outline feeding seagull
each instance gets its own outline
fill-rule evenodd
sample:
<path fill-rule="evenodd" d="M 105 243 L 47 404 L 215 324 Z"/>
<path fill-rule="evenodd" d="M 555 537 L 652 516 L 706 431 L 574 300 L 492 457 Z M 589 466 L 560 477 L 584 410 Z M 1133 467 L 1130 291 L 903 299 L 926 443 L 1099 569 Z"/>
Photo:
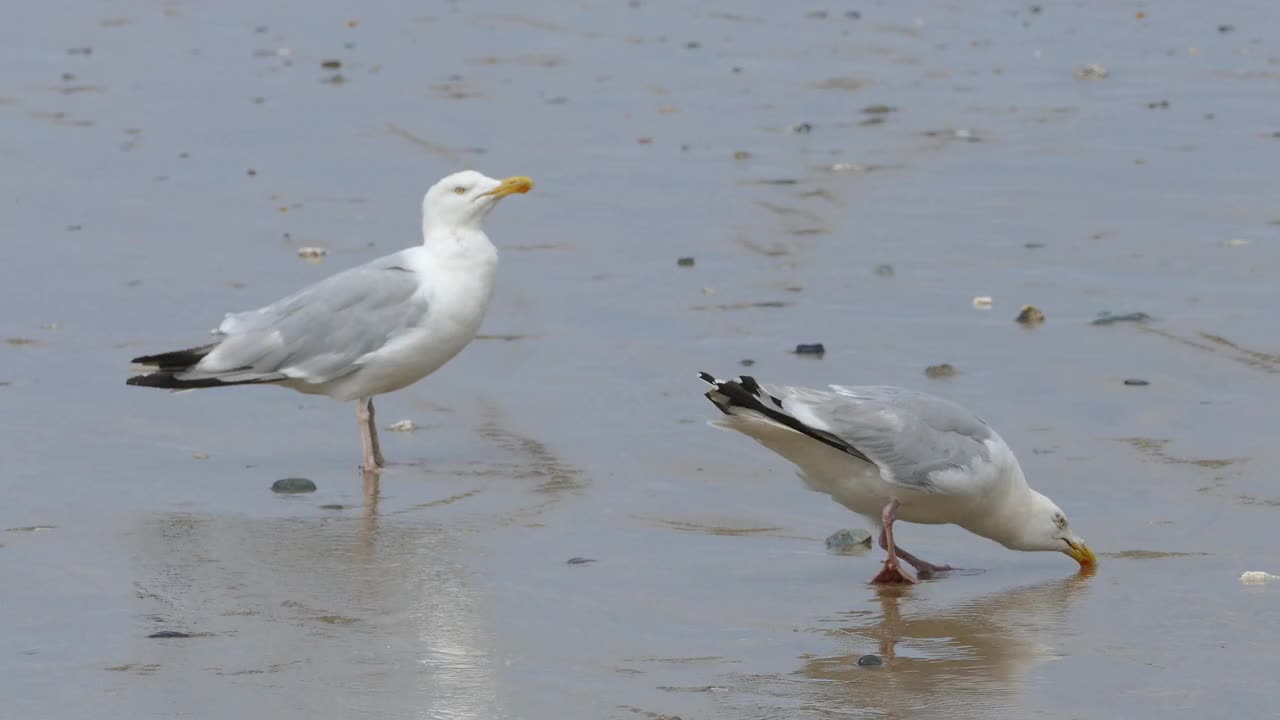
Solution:
<path fill-rule="evenodd" d="M 1097 565 L 1095 555 L 1070 528 L 1064 512 L 1046 496 L 1029 487 L 1015 455 L 1002 438 L 979 417 L 950 401 L 924 393 L 888 386 L 831 386 L 830 392 L 795 386 L 763 385 L 750 376 L 721 381 L 704 372 L 699 377 L 713 387 L 704 394 L 726 415 L 712 424 L 743 433 L 795 464 L 805 484 L 868 519 L 880 531 L 879 542 L 888 555 L 875 583 L 916 583 L 898 562 L 904 559 L 923 579 L 953 568 L 923 561 L 895 544 L 893 526 L 896 520 L 927 524 L 954 524 L 1018 551 L 1060 551 L 1077 561 L 1083 570 Z"/>
<path fill-rule="evenodd" d="M 177 390 L 256 384 L 278 385 L 309 394 L 322 394 L 341 401 L 356 400 L 365 471 L 380 470 L 384 463 L 376 430 L 373 397 L 403 388 L 427 376 L 453 358 L 474 338 L 492 297 L 498 252 L 483 230 L 484 220 L 503 197 L 530 192 L 532 179 L 520 175 L 499 180 L 469 170 L 447 176 L 428 189 L 423 201 L 423 245 L 403 250 L 328 277 L 268 306 L 245 312 L 227 314 L 215 332 L 219 339 L 203 346 L 135 358 L 132 362 L 149 367 L 150 373 L 130 377 L 126 384 Z"/>

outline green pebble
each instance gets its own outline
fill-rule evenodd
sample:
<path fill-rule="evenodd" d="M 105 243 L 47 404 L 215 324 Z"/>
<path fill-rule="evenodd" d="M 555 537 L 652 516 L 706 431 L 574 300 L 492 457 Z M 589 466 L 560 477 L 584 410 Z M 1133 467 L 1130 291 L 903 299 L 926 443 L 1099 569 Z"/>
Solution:
<path fill-rule="evenodd" d="M 858 528 L 840 530 L 829 536 L 825 542 L 828 549 L 836 552 L 847 551 L 871 546 L 872 538 L 871 532 Z"/>
<path fill-rule="evenodd" d="M 271 488 L 272 492 L 289 494 L 296 493 L 307 493 L 316 491 L 317 487 L 315 483 L 309 479 L 294 477 L 292 478 L 285 478 L 275 481 Z"/>

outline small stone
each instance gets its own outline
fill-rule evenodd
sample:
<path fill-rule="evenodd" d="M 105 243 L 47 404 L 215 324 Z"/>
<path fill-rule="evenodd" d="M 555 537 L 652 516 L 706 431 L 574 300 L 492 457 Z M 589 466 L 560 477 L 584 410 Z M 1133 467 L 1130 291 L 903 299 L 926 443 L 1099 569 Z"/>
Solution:
<path fill-rule="evenodd" d="M 734 160 L 746 160 L 751 158 L 752 154 L 747 151 L 739 150 L 734 153 Z"/>
<path fill-rule="evenodd" d="M 973 298 L 972 302 L 974 307 L 978 309 L 991 309 L 993 305 L 993 298 L 989 296 L 980 296 Z"/>
<path fill-rule="evenodd" d="M 1234 25 L 1228 24 L 1222 24 L 1217 27 L 1217 31 L 1222 34 L 1227 34 L 1235 30 Z"/>
<path fill-rule="evenodd" d="M 893 277 L 895 273 L 894 267 L 890 264 L 879 264 L 875 269 L 875 275 L 883 277 Z"/>
<path fill-rule="evenodd" d="M 194 454 L 194 459 L 199 460 L 209 460 L 209 454 L 203 452 L 199 452 Z"/>
<path fill-rule="evenodd" d="M 942 379 L 949 378 L 957 374 L 956 368 L 948 363 L 943 363 L 932 365 L 925 368 L 924 374 L 931 379 Z"/>
<path fill-rule="evenodd" d="M 148 639 L 163 639 L 186 638 L 191 638 L 190 634 L 178 631 L 166 630 L 156 632 L 147 636 Z"/>
<path fill-rule="evenodd" d="M 1246 571 L 1240 577 L 1240 582 L 1247 584 L 1263 584 L 1278 580 L 1280 580 L 1280 576 L 1261 571 Z"/>
<path fill-rule="evenodd" d="M 1093 80 L 1104 79 L 1109 76 L 1109 70 L 1104 66 L 1100 64 L 1086 64 L 1076 69 L 1074 75 L 1077 79 L 1086 80 Z"/>
<path fill-rule="evenodd" d="M 315 483 L 309 479 L 297 477 L 279 479 L 272 484 L 271 490 L 276 493 L 287 494 L 308 493 L 316 491 L 317 487 Z"/>
<path fill-rule="evenodd" d="M 327 249 L 319 247 L 302 247 L 297 250 L 297 256 L 309 262 L 318 262 L 327 256 Z M 282 212 L 286 209 L 281 208 Z"/>
<path fill-rule="evenodd" d="M 1042 324 L 1045 320 L 1045 316 L 1043 312 L 1034 306 L 1030 305 L 1024 305 L 1015 319 L 1018 323 L 1028 326 Z"/>
<path fill-rule="evenodd" d="M 1148 314 L 1141 312 L 1135 312 L 1118 315 L 1114 315 L 1109 312 L 1101 312 L 1098 317 L 1091 322 L 1092 325 L 1099 326 L 1105 326 L 1123 322 L 1136 322 L 1141 323 L 1146 322 L 1152 319 Z"/>
<path fill-rule="evenodd" d="M 874 115 L 888 114 L 896 111 L 895 107 L 883 104 L 875 104 L 863 108 L 861 112 L 865 114 Z"/>
<path fill-rule="evenodd" d="M 582 565 L 592 563 L 597 561 L 594 559 L 582 557 L 572 557 L 566 561 L 566 564 L 571 565 Z"/>
<path fill-rule="evenodd" d="M 857 665 L 861 667 L 879 667 L 884 665 L 883 660 L 878 656 L 873 654 L 869 654 L 860 657 L 857 662 Z"/>
<path fill-rule="evenodd" d="M 831 164 L 828 169 L 832 172 L 863 172 L 869 169 L 865 166 L 857 163 L 841 162 Z"/>
<path fill-rule="evenodd" d="M 331 76 L 322 80 L 323 83 L 335 85 L 339 85 L 346 82 L 346 78 L 340 72 L 334 74 Z"/>
<path fill-rule="evenodd" d="M 1041 249 L 1045 247 L 1045 244 L 1040 242 L 1028 242 L 1024 243 L 1024 247 L 1028 249 Z"/>
<path fill-rule="evenodd" d="M 695 264 L 695 257 L 682 257 L 677 259 L 677 265 L 680 267 L 693 267 Z"/>
<path fill-rule="evenodd" d="M 345 509 L 345 506 L 341 504 L 326 504 L 319 506 L 321 510 L 326 510 L 339 511 Z"/>
<path fill-rule="evenodd" d="M 1171 106 L 1168 100 L 1161 100 L 1157 101 L 1149 102 L 1147 105 L 1149 109 L 1167 109 Z"/>
<path fill-rule="evenodd" d="M 815 355 L 820 356 L 825 354 L 825 346 L 821 343 L 814 343 L 810 344 L 798 344 L 794 350 L 795 354 L 802 355 Z"/>
<path fill-rule="evenodd" d="M 811 123 L 805 122 L 804 122 L 791 126 L 790 132 L 794 134 L 806 134 L 811 133 L 814 127 Z"/>
<path fill-rule="evenodd" d="M 412 420 L 406 419 L 388 425 L 386 429 L 393 432 L 415 432 L 418 428 Z"/>
<path fill-rule="evenodd" d="M 321 66 L 323 69 L 334 70 L 340 69 L 342 65 L 341 60 L 327 60 L 322 62 Z"/>
<path fill-rule="evenodd" d="M 1147 386 L 1150 384 L 1149 381 L 1141 379 L 1132 378 L 1130 379 L 1125 379 L 1123 382 L 1124 385 L 1129 386 Z"/>
<path fill-rule="evenodd" d="M 739 361 L 739 365 L 745 367 L 750 367 L 755 364 L 755 360 L 748 358 Z"/>
<path fill-rule="evenodd" d="M 860 548 L 869 548 L 872 543 L 872 536 L 870 532 L 860 528 L 838 530 L 826 538 L 825 543 L 827 549 L 836 552 L 846 552 Z"/>

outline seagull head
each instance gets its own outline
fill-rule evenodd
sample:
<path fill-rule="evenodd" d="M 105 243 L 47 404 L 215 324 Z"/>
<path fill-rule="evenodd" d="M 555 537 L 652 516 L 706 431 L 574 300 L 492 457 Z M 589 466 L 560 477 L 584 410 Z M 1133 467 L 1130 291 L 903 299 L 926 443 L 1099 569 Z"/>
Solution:
<path fill-rule="evenodd" d="M 1029 551 L 1053 551 L 1062 552 L 1078 562 L 1082 570 L 1089 570 L 1096 566 L 1096 557 L 1082 539 L 1073 532 L 1063 511 L 1049 498 L 1032 489 L 1030 503 L 1024 514 L 1024 522 L 1016 540 L 1003 544 L 1013 549 Z"/>
<path fill-rule="evenodd" d="M 480 229 L 485 218 L 501 199 L 507 195 L 528 193 L 533 187 L 533 181 L 527 176 L 515 176 L 497 180 L 472 170 L 468 170 L 449 175 L 438 182 L 427 191 L 423 201 L 424 226 L 431 228 L 462 229 Z"/>

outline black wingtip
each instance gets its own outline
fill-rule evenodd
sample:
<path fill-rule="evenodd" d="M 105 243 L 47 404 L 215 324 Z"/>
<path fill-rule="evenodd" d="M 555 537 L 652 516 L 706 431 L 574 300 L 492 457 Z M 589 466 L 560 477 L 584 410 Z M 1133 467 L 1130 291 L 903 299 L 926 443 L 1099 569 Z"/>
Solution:
<path fill-rule="evenodd" d="M 137 364 L 157 367 L 162 370 L 178 370 L 188 368 L 196 364 L 207 355 L 216 347 L 217 343 L 212 344 L 133 358 L 131 362 Z"/>
<path fill-rule="evenodd" d="M 719 384 L 715 377 L 705 371 L 701 371 L 698 373 L 698 377 L 705 382 L 711 385 L 716 386 Z"/>
<path fill-rule="evenodd" d="M 225 381 L 214 378 L 206 378 L 191 380 L 180 379 L 172 372 L 158 372 L 132 376 L 126 379 L 126 385 L 174 390 L 183 390 L 233 386 L 251 384 L 266 384 L 274 381 L 269 379 L 256 379 L 236 381 Z"/>

